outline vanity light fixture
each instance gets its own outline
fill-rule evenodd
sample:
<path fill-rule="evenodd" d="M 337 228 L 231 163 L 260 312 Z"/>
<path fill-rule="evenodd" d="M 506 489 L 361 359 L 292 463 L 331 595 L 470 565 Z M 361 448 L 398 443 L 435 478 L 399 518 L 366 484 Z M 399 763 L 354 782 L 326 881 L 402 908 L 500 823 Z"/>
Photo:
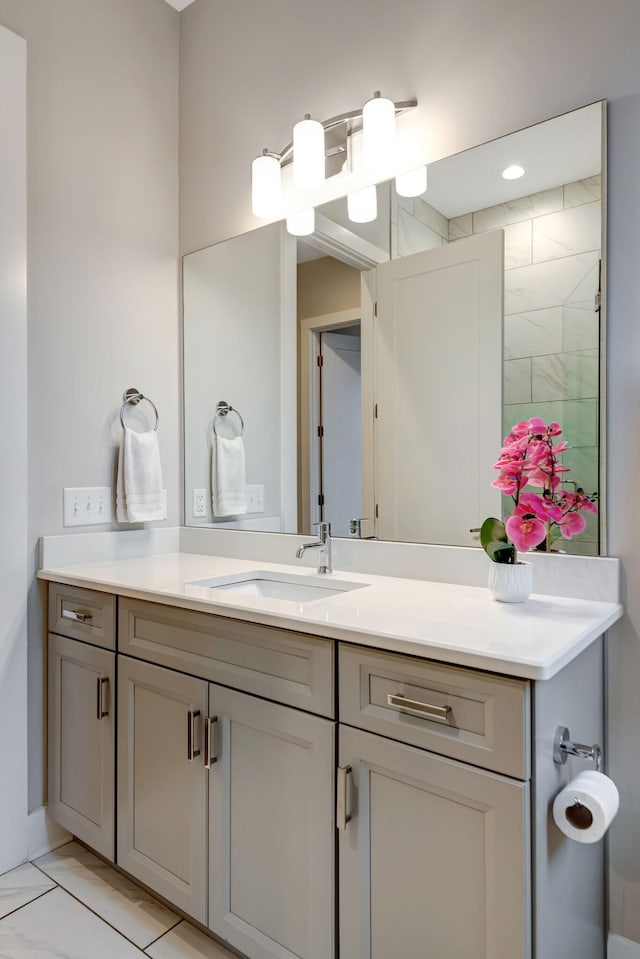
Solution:
<path fill-rule="evenodd" d="M 517 164 L 508 166 L 502 173 L 502 178 L 506 180 L 513 180 L 521 178 L 525 173 L 525 169 L 521 166 Z"/>
<path fill-rule="evenodd" d="M 262 155 L 255 158 L 252 163 L 252 212 L 257 217 L 265 219 L 275 219 L 282 215 L 282 195 L 281 172 L 279 159 L 265 150 Z"/>
<path fill-rule="evenodd" d="M 313 234 L 315 230 L 315 210 L 311 208 L 289 216 L 285 219 L 288 233 L 294 236 L 308 236 Z"/>
<path fill-rule="evenodd" d="M 293 177 L 295 185 L 301 189 L 316 189 L 322 186 L 325 180 L 325 132 L 322 123 L 311 119 L 310 114 L 306 114 L 304 119 L 295 124 L 293 130 Z"/>
<path fill-rule="evenodd" d="M 301 190 L 315 190 L 322 187 L 326 179 L 350 171 L 351 135 L 363 131 L 363 165 L 368 170 L 388 170 L 395 158 L 395 116 L 418 105 L 415 99 L 395 102 L 383 97 L 377 92 L 362 108 L 343 113 L 323 122 L 312 120 L 309 114 L 294 126 L 292 142 L 278 154 L 266 149 L 252 162 L 252 210 L 255 216 L 264 219 L 276 219 L 282 216 L 282 168 L 292 163 L 294 185 Z M 367 222 L 375 218 L 377 204 L 375 187 L 352 193 L 355 198 L 350 204 L 359 216 L 367 217 L 353 222 Z M 306 221 L 297 215 L 287 218 L 294 230 L 309 226 L 311 210 L 306 210 Z M 426 178 L 426 171 L 422 170 L 420 174 Z"/>
<path fill-rule="evenodd" d="M 349 220 L 355 223 L 366 223 L 374 221 L 377 216 L 377 191 L 375 186 L 370 186 L 348 194 L 347 199 L 347 207 Z"/>
<path fill-rule="evenodd" d="M 421 166 L 421 167 L 403 174 L 397 175 L 395 179 L 395 185 L 396 191 L 399 196 L 410 198 L 420 196 L 426 192 L 427 188 L 427 166 Z"/>
<path fill-rule="evenodd" d="M 380 91 L 376 91 L 372 99 L 366 102 L 362 110 L 363 133 L 363 157 L 366 168 L 370 170 L 386 169 L 394 162 L 396 143 L 395 104 L 391 100 L 380 95 Z"/>

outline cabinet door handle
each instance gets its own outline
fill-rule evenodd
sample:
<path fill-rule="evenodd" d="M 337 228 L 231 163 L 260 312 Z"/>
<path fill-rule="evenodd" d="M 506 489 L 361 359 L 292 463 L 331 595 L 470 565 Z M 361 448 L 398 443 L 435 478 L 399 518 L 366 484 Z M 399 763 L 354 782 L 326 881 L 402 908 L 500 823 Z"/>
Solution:
<path fill-rule="evenodd" d="M 195 720 L 201 715 L 200 710 L 189 710 L 187 716 L 187 757 L 188 761 L 193 762 L 194 758 L 200 755 L 200 749 L 195 749 Z"/>
<path fill-rule="evenodd" d="M 338 767 L 337 772 L 337 793 L 336 822 L 337 828 L 341 830 L 346 830 L 346 827 L 351 818 L 347 811 L 348 801 L 348 778 L 352 771 L 352 767 L 348 765 L 344 767 Z"/>
<path fill-rule="evenodd" d="M 204 718 L 204 740 L 203 744 L 204 756 L 204 764 L 205 768 L 210 769 L 218 760 L 217 756 L 213 756 L 214 748 L 214 743 L 215 727 L 218 721 L 218 716 Z"/>
<path fill-rule="evenodd" d="M 62 617 L 82 624 L 90 623 L 92 619 L 92 613 L 86 611 L 69 609 L 62 609 Z"/>
<path fill-rule="evenodd" d="M 447 705 L 443 706 L 438 706 L 409 699 L 399 695 L 388 694 L 387 701 L 388 705 L 399 709 L 406 712 L 416 713 L 423 718 L 435 719 L 446 722 L 451 711 L 451 707 Z"/>
<path fill-rule="evenodd" d="M 96 682 L 96 716 L 98 720 L 101 720 L 109 715 L 108 707 L 105 711 L 103 704 L 103 691 L 108 685 L 110 680 L 106 677 L 97 677 Z"/>

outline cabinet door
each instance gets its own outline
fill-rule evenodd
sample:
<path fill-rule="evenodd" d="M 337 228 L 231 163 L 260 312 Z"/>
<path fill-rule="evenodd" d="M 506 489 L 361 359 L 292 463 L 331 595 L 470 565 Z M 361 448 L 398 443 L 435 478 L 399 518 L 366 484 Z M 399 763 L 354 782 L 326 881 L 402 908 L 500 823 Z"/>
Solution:
<path fill-rule="evenodd" d="M 201 726 L 207 707 L 207 683 L 170 670 L 120 656 L 118 666 L 118 798 L 117 860 L 119 865 L 146 885 L 201 922 L 206 922 L 207 775 L 200 752 Z"/>
<path fill-rule="evenodd" d="M 49 813 L 54 820 L 110 861 L 114 860 L 114 724 L 115 686 L 114 682 L 115 654 L 66 637 L 49 634 L 49 703 L 48 707 L 49 749 Z"/>
<path fill-rule="evenodd" d="M 333 722 L 214 685 L 210 686 L 210 714 L 218 717 L 212 729 L 212 754 L 216 759 L 210 771 L 210 868 L 209 925 L 213 932 L 252 959 L 330 959 L 334 954 L 334 807 L 335 727 Z"/>
<path fill-rule="evenodd" d="M 343 799 L 351 819 L 339 833 L 340 899 L 340 954 L 349 959 L 388 959 L 394 957 L 445 957 L 449 959 L 524 959 L 529 956 L 528 785 L 344 726 L 339 727 L 340 767 L 351 767 L 351 774 L 339 776 L 338 809 Z"/>

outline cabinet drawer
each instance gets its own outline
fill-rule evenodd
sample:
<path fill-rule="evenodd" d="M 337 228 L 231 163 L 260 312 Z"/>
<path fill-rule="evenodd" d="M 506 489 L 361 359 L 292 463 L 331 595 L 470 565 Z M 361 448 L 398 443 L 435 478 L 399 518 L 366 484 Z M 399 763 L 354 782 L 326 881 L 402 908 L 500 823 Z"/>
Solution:
<path fill-rule="evenodd" d="M 340 721 L 375 733 L 520 779 L 528 779 L 530 774 L 528 730 L 529 726 L 529 685 L 527 681 L 510 679 L 490 674 L 417 660 L 410 657 L 371 651 L 355 646 L 340 644 L 339 658 L 340 680 Z"/>
<path fill-rule="evenodd" d="M 269 699 L 332 718 L 334 714 L 333 642 L 296 633 L 225 618 L 215 615 L 174 608 L 121 597 L 119 604 L 119 652 L 172 668 Z"/>
<path fill-rule="evenodd" d="M 72 586 L 50 583 L 48 612 L 49 631 L 108 649 L 115 649 L 115 620 L 116 598 L 109 594 Z"/>

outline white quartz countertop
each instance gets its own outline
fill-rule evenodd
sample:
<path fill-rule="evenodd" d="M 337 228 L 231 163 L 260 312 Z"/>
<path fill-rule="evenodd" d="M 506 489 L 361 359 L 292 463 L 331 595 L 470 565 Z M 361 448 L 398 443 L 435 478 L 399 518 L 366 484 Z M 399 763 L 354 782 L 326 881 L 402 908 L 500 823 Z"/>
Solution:
<path fill-rule="evenodd" d="M 487 589 L 335 570 L 327 579 L 364 583 L 365 587 L 305 603 L 255 596 L 191 585 L 192 581 L 258 570 L 298 575 L 312 572 L 307 568 L 186 553 L 165 553 L 141 558 L 88 563 L 40 570 L 39 578 L 145 600 L 201 611 L 431 659 L 536 680 L 551 678 L 623 615 L 621 604 L 554 597 L 533 594 L 525 604 L 513 605 L 495 602 Z"/>

